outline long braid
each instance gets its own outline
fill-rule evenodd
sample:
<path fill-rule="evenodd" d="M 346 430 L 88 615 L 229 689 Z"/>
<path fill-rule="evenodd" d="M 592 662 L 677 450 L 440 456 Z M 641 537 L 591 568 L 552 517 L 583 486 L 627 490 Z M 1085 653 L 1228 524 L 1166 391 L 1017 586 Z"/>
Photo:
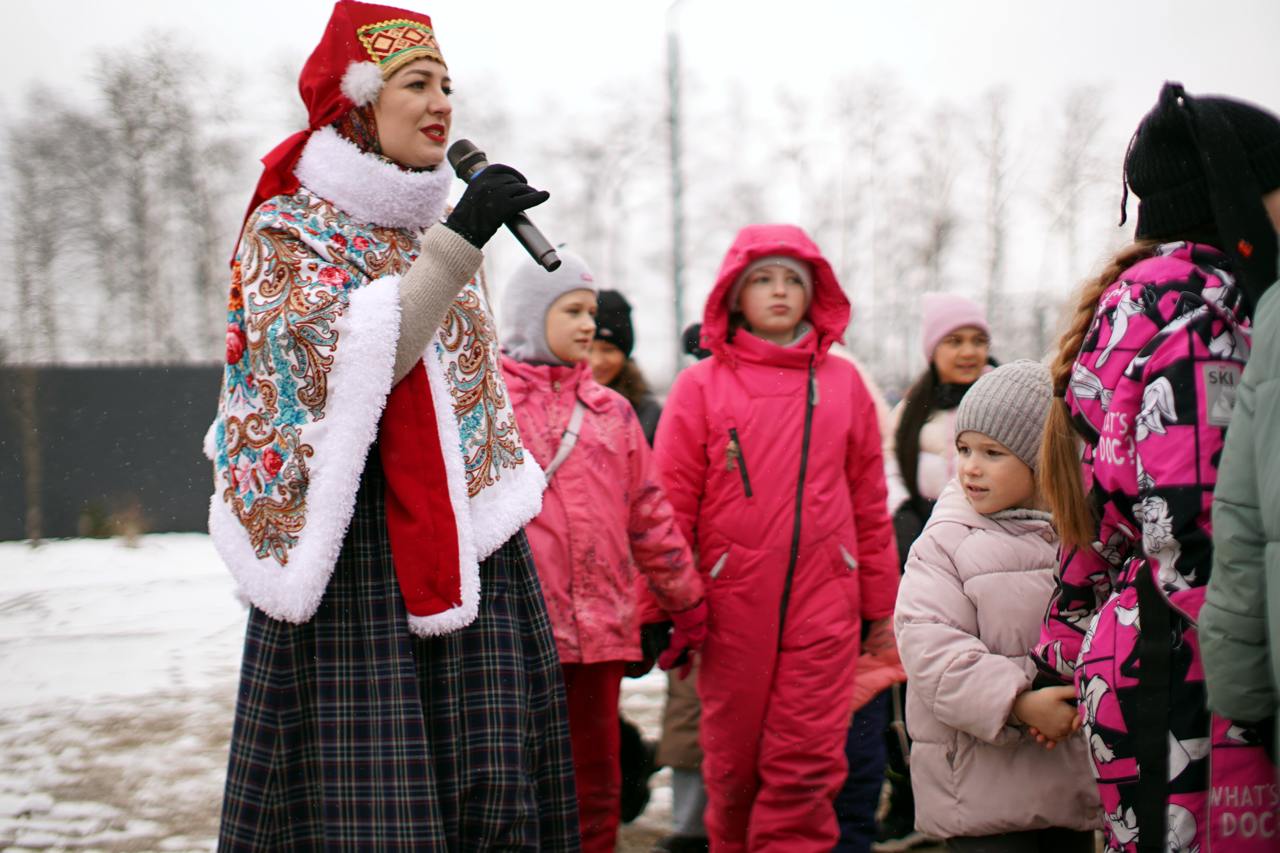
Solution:
<path fill-rule="evenodd" d="M 1157 241 L 1136 241 L 1120 251 L 1097 277 L 1084 283 L 1068 328 L 1060 338 L 1057 354 L 1050 365 L 1054 397 L 1044 428 L 1039 467 L 1042 490 L 1052 510 L 1064 548 L 1088 546 L 1096 536 L 1097 520 L 1085 496 L 1081 474 L 1078 439 L 1064 395 L 1068 389 L 1075 362 L 1091 325 L 1102 295 L 1131 266 L 1154 253 Z"/>

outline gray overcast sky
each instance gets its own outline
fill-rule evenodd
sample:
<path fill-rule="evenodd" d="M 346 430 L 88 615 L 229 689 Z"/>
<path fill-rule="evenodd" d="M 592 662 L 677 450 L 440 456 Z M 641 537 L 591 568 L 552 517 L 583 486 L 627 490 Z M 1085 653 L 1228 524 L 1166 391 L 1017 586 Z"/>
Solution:
<path fill-rule="evenodd" d="M 612 81 L 643 87 L 654 109 L 662 109 L 666 19 L 675 20 L 681 37 L 683 63 L 703 105 L 731 92 L 761 95 L 749 108 L 769 121 L 779 89 L 822 95 L 834 81 L 857 75 L 891 74 L 917 106 L 944 100 L 966 105 L 995 84 L 1008 87 L 1019 136 L 1050 149 L 1057 99 L 1081 83 L 1103 87 L 1110 124 L 1107 145 L 1118 159 L 1129 131 L 1154 101 L 1162 80 L 1179 79 L 1194 93 L 1228 93 L 1280 111 L 1280 0 L 1060 0 L 1056 2 L 996 0 L 836 2 L 817 0 L 701 0 L 613 2 L 606 0 L 404 0 L 404 4 L 432 16 L 455 82 L 469 104 L 493 96 L 509 108 L 513 118 L 510 163 L 533 162 L 532 150 L 558 130 L 538 121 L 536 108 L 552 98 L 561 105 L 592 109 Z M 10 36 L 0 57 L 0 109 L 13 106 L 33 81 L 42 80 L 74 97 L 99 52 L 128 48 L 152 32 L 177 33 L 176 52 L 192 46 L 238 74 L 254 95 L 247 120 L 261 137 L 259 156 L 285 135 L 279 73 L 287 63 L 295 70 L 317 40 L 333 6 L 329 0 L 219 0 L 197 3 L 162 0 L 0 0 L 0 19 Z M 1043 234 L 1033 233 L 1011 260 L 1011 281 L 1032 280 L 1046 268 Z M 694 315 L 718 258 L 705 252 L 689 259 L 694 268 L 685 310 Z M 638 312 L 646 337 L 671 335 L 659 300 Z M 1091 267 L 1117 229 L 1087 227 L 1085 254 Z M 664 287 L 661 269 L 631 280 L 631 292 Z M 572 242 L 572 223 L 558 223 L 550 208 L 539 217 Z M 726 145 L 724 140 L 699 139 L 693 115 L 686 143 Z M 659 360 L 670 346 L 660 339 L 645 344 Z M 773 208 L 779 217 L 795 216 L 794 204 Z M 1112 207 L 1095 214 L 1114 225 Z M 1089 272 L 1066 271 L 1073 282 Z M 652 140 L 665 150 L 665 137 Z"/>
<path fill-rule="evenodd" d="M 720 79 L 803 86 L 849 70 L 888 68 L 918 94 L 962 99 L 996 82 L 1009 83 L 1019 98 L 1050 97 L 1075 81 L 1115 86 L 1115 109 L 1138 116 L 1152 100 L 1163 78 L 1180 78 L 1192 92 L 1224 91 L 1280 107 L 1280 4 L 1276 0 L 1005 2 L 996 0 L 867 2 L 680 0 L 676 9 L 687 67 L 710 84 Z M 585 2 L 581 0 L 409 0 L 404 4 L 432 15 L 452 71 L 463 86 L 470 72 L 500 79 L 510 102 L 551 86 L 568 98 L 609 78 L 661 72 L 665 2 Z M 5 28 L 10 34 L 0 65 L 8 92 L 38 77 L 57 83 L 87 68 L 96 50 L 123 46 L 151 29 L 183 32 L 207 52 L 248 72 L 274 64 L 281 52 L 302 57 L 316 41 L 332 5 L 326 0 L 220 0 L 198 4 L 168 0 L 66 0 L 60 3 L 0 0 Z"/>

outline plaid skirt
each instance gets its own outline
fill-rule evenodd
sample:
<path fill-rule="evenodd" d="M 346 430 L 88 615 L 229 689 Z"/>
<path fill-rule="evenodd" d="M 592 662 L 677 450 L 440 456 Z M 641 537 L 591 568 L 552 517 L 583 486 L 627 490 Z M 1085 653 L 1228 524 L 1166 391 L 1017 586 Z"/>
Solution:
<path fill-rule="evenodd" d="M 299 626 L 275 620 L 254 608 L 249 617 L 221 819 L 218 850 L 579 850 L 577 811 L 565 700 L 557 652 L 525 534 L 519 533 L 481 565 L 482 593 L 477 620 L 462 631 L 426 639 L 411 635 L 394 571 L 385 520 L 383 478 L 376 446 L 371 450 L 350 527 L 323 602 L 312 620 Z"/>

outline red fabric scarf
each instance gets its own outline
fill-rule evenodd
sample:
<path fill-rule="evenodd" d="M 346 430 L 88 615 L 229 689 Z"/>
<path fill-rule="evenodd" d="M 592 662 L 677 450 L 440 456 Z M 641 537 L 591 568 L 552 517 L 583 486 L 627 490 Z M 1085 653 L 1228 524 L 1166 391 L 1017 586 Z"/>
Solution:
<path fill-rule="evenodd" d="M 458 532 L 449 493 L 445 464 L 431 390 L 421 359 L 390 392 L 379 430 L 379 451 L 386 478 L 385 500 L 388 533 L 398 582 L 409 613 L 416 616 L 434 615 L 462 604 Z"/>

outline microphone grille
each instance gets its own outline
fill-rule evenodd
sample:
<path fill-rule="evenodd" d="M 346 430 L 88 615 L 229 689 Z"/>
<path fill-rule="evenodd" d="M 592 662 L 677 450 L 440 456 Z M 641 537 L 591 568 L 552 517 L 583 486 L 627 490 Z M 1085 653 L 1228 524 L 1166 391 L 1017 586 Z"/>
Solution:
<path fill-rule="evenodd" d="M 485 164 L 485 156 L 474 143 L 467 139 L 457 139 L 449 148 L 446 155 L 449 163 L 459 177 L 465 180 L 475 171 Z"/>

